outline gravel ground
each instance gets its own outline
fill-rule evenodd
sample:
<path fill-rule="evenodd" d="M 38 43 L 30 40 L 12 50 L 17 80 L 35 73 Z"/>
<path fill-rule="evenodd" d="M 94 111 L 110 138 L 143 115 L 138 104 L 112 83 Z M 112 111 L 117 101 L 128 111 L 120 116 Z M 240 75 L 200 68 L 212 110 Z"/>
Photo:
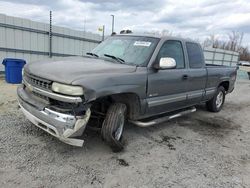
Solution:
<path fill-rule="evenodd" d="M 67 145 L 50 136 L 27 121 L 19 110 L 15 95 L 16 86 L 9 85 L 0 80 L 0 183 L 1 187 L 118 187 L 191 187 L 223 187 L 227 188 L 234 187 L 250 187 L 250 111 L 250 81 L 238 81 L 234 92 L 227 96 L 224 108 L 220 113 L 208 113 L 203 106 L 198 107 L 198 112 L 152 127 L 142 128 L 127 124 L 124 136 L 126 140 L 126 149 L 120 153 L 113 153 L 102 141 L 97 133 L 87 131 L 84 135 L 86 141 L 83 149 Z"/>

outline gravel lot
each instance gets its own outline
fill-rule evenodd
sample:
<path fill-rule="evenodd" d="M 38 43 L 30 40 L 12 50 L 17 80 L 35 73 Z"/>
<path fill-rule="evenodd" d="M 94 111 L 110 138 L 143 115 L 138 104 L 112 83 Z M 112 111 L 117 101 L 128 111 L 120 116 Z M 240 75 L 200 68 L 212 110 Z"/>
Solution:
<path fill-rule="evenodd" d="M 203 106 L 198 107 L 198 112 L 153 127 L 143 128 L 127 125 L 124 136 L 127 144 L 126 149 L 120 153 L 113 153 L 102 141 L 98 133 L 87 131 L 84 135 L 86 141 L 83 149 L 67 145 L 50 136 L 27 121 L 19 110 L 16 99 L 16 86 L 7 84 L 0 80 L 0 183 L 1 187 L 118 187 L 201 187 L 250 187 L 250 81 L 238 81 L 234 92 L 227 96 L 224 108 L 220 113 L 208 113 Z"/>

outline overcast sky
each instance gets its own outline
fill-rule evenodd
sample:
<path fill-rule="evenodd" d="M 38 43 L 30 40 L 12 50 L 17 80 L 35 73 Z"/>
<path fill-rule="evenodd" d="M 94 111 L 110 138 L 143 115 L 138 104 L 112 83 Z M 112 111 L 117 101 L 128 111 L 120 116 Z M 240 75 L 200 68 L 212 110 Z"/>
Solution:
<path fill-rule="evenodd" d="M 49 18 L 49 10 L 53 10 L 53 24 L 63 26 L 69 27 L 74 29 L 83 30 L 85 25 L 86 30 L 97 33 L 99 26 L 105 25 L 107 34 L 111 32 L 111 14 L 115 14 L 115 31 L 118 32 L 125 28 L 129 28 L 136 32 L 153 31 L 158 31 L 167 30 L 175 35 L 179 35 L 190 38 L 204 40 L 209 34 L 214 34 L 221 39 L 227 38 L 227 34 L 232 30 L 246 33 L 242 44 L 250 46 L 250 0 L 161 0 L 126 0 L 122 1 L 114 0 L 30 0 L 16 0 L 0 1 L 0 13 L 6 14 L 10 16 L 14 16 L 26 18 L 37 21 L 48 22 Z"/>

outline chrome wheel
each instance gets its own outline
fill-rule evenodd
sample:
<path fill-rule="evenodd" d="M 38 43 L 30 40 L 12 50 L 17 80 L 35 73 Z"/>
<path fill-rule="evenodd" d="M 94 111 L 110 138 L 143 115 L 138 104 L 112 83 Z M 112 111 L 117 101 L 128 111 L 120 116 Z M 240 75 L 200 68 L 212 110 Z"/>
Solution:
<path fill-rule="evenodd" d="M 224 97 L 223 93 L 224 92 L 220 91 L 217 96 L 216 99 L 216 108 L 219 109 L 223 103 Z"/>
<path fill-rule="evenodd" d="M 120 140 L 121 137 L 123 132 L 124 122 L 125 120 L 123 115 L 121 114 L 120 113 L 118 127 L 116 131 L 115 130 L 115 135 L 114 136 L 116 140 Z"/>

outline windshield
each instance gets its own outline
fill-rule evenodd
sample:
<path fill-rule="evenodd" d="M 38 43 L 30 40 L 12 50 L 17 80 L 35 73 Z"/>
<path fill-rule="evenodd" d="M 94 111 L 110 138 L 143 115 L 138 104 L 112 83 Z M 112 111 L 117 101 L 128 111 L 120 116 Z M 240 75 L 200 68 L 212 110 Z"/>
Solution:
<path fill-rule="evenodd" d="M 110 37 L 104 41 L 94 49 L 93 48 L 92 53 L 97 55 L 102 58 L 108 58 L 107 54 L 108 56 L 114 56 L 119 59 L 124 60 L 123 64 L 130 64 L 135 65 L 142 66 L 147 64 L 159 40 L 160 39 L 148 37 L 126 36 L 113 36 L 111 37 Z"/>

